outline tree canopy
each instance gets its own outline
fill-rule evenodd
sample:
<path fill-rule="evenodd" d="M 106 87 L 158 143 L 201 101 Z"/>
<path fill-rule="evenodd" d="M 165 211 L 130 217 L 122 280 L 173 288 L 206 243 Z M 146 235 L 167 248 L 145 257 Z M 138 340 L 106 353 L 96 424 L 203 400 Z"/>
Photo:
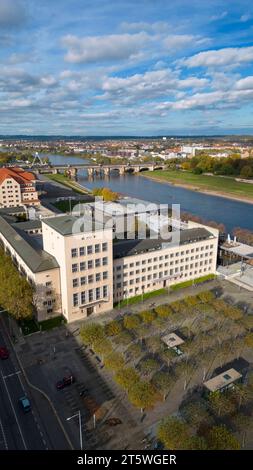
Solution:
<path fill-rule="evenodd" d="M 6 254 L 2 248 L 0 248 L 0 304 L 3 309 L 8 311 L 10 315 L 11 315 L 18 320 L 24 318 L 28 318 L 32 316 L 34 309 L 33 301 L 34 289 L 32 285 L 27 280 L 27 279 L 20 274 L 13 264 L 11 258 Z"/>

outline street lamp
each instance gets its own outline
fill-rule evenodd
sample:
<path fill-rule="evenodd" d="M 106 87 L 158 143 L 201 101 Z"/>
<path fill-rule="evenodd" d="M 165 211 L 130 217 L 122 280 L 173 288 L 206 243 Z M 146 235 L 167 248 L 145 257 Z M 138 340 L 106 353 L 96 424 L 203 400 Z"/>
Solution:
<path fill-rule="evenodd" d="M 76 414 L 66 419 L 66 421 L 68 421 L 78 416 L 79 422 L 79 428 L 80 444 L 80 449 L 83 450 L 83 441 L 82 437 L 81 420 L 81 416 L 80 409 Z"/>

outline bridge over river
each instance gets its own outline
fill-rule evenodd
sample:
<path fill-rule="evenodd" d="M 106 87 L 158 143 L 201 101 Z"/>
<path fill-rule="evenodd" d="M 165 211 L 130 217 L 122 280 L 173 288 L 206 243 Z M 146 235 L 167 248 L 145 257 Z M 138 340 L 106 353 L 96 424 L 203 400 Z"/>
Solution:
<path fill-rule="evenodd" d="M 120 164 L 112 165 L 114 164 L 107 165 L 99 164 L 91 164 L 83 163 L 85 164 L 51 165 L 34 165 L 32 168 L 40 173 L 51 173 L 58 174 L 56 173 L 66 172 L 71 178 L 76 179 L 78 172 L 78 170 L 82 170 L 86 169 L 89 176 L 99 175 L 101 174 L 108 175 L 112 172 L 117 172 L 121 175 L 127 173 L 138 173 L 142 171 L 152 171 L 165 169 L 167 165 L 161 164 L 148 163 L 138 164 Z"/>

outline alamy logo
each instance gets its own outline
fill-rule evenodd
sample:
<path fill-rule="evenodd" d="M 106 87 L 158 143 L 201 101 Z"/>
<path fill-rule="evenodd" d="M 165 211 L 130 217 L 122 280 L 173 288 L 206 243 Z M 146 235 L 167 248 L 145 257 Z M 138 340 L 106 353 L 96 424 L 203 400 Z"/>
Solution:
<path fill-rule="evenodd" d="M 122 204 L 119 202 L 105 203 L 100 197 L 96 197 L 94 203 L 90 204 L 78 204 L 73 208 L 72 213 L 76 218 L 73 224 L 72 233 L 77 235 L 81 233 L 96 232 L 103 232 L 103 238 L 122 240 L 141 239 L 158 239 L 167 245 L 178 246 L 180 241 L 180 234 L 182 223 L 180 217 L 180 204 L 173 204 L 169 207 L 167 204 L 143 203 L 127 203 Z"/>

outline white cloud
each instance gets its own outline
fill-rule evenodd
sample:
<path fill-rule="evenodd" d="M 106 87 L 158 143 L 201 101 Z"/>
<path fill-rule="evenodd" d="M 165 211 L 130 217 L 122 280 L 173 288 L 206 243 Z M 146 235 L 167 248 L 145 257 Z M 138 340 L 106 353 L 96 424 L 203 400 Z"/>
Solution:
<path fill-rule="evenodd" d="M 211 16 L 210 20 L 212 21 L 216 21 L 220 20 L 224 18 L 228 15 L 228 12 L 226 11 L 224 11 L 219 14 Z"/>
<path fill-rule="evenodd" d="M 201 52 L 190 57 L 185 59 L 179 60 L 178 63 L 184 65 L 188 67 L 212 67 L 229 66 L 234 67 L 244 63 L 249 63 L 253 62 L 253 46 L 248 47 L 234 48 L 228 48 L 217 50 L 212 50 Z"/>
<path fill-rule="evenodd" d="M 241 90 L 248 90 L 253 89 L 253 76 L 249 76 L 247 77 L 246 77 L 237 81 L 235 87 L 236 89 Z"/>
<path fill-rule="evenodd" d="M 182 49 L 186 47 L 192 47 L 198 45 L 202 45 L 206 44 L 210 42 L 210 38 L 205 38 L 193 35 L 182 34 L 180 35 L 170 35 L 163 39 L 163 46 L 166 48 L 171 49 L 173 50 L 169 52 L 174 52 L 174 50 Z"/>
<path fill-rule="evenodd" d="M 246 22 L 250 20 L 251 19 L 251 15 L 249 14 L 245 14 L 241 16 L 240 19 L 241 22 Z"/>
<path fill-rule="evenodd" d="M 145 47 L 150 38 L 144 31 L 136 34 L 128 34 L 101 36 L 85 37 L 81 38 L 71 35 L 65 36 L 63 39 L 63 44 L 67 49 L 68 51 L 65 57 L 66 62 L 78 63 L 95 63 L 98 61 L 105 62 L 118 60 L 131 59 L 138 53 L 141 48 Z"/>

